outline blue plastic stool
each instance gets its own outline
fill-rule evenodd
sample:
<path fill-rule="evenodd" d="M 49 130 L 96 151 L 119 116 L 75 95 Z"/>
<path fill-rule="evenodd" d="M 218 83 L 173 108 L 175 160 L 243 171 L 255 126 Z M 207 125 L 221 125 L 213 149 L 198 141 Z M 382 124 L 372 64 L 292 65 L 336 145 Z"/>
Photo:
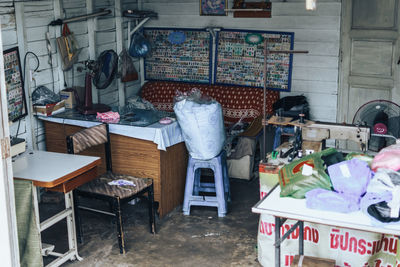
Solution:
<path fill-rule="evenodd" d="M 226 156 L 224 150 L 217 156 L 208 160 L 193 159 L 190 155 L 189 158 L 186 180 L 183 208 L 183 215 L 190 215 L 190 206 L 210 206 L 218 208 L 218 217 L 224 217 L 227 212 L 227 202 L 230 201 L 230 189 L 228 173 L 227 171 Z M 214 174 L 214 183 L 204 183 L 200 181 L 201 175 L 201 169 L 208 168 L 213 170 Z M 200 196 L 198 192 L 215 192 L 217 196 Z"/>

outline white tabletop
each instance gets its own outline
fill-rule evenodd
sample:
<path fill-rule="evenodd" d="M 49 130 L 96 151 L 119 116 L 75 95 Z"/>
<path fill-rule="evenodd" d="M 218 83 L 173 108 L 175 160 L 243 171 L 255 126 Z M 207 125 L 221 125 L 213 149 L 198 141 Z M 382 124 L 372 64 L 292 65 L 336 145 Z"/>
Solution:
<path fill-rule="evenodd" d="M 377 226 L 372 224 L 370 219 L 367 215 L 360 211 L 348 213 L 343 213 L 317 210 L 306 208 L 306 199 L 297 199 L 289 197 L 280 197 L 280 187 L 278 185 L 261 201 L 256 204 L 252 209 L 253 213 L 267 214 L 275 216 L 297 220 L 334 226 L 366 231 L 387 234 L 400 235 L 400 225 L 391 224 L 385 225 L 383 228 L 381 225 Z"/>
<path fill-rule="evenodd" d="M 99 161 L 99 157 L 77 155 L 42 151 L 35 151 L 30 152 L 28 151 L 23 155 L 13 160 L 13 174 L 14 178 L 30 180 L 39 182 L 50 183 L 55 181 Z"/>
<path fill-rule="evenodd" d="M 150 141 L 154 142 L 159 150 L 165 150 L 169 147 L 184 141 L 182 134 L 181 129 L 176 120 L 172 123 L 167 125 L 161 124 L 157 122 L 153 124 L 143 127 L 126 125 L 114 124 L 109 124 L 109 129 L 110 133 L 117 134 L 129 137 Z M 100 124 L 100 122 L 87 121 L 67 119 L 59 118 L 38 116 L 41 120 L 84 127 L 91 127 Z"/>

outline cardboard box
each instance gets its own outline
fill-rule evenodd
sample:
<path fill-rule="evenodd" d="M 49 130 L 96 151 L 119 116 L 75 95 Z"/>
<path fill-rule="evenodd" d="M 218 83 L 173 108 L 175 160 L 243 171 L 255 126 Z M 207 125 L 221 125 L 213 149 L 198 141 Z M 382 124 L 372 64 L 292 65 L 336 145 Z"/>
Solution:
<path fill-rule="evenodd" d="M 37 115 L 45 116 L 49 116 L 60 113 L 64 111 L 65 111 L 65 102 L 64 100 L 60 100 L 62 101 L 56 103 L 48 104 L 44 106 L 33 106 L 34 114 Z"/>
<path fill-rule="evenodd" d="M 70 109 L 74 108 L 76 105 L 76 103 L 74 93 L 73 91 L 61 90 L 60 93 L 61 100 L 64 100 L 65 102 L 65 108 Z"/>
<path fill-rule="evenodd" d="M 308 256 L 301 255 L 296 255 L 293 260 L 291 267 L 317 267 L 335 267 L 335 260 Z M 299 261 L 301 261 L 300 265 L 299 262 Z"/>
<path fill-rule="evenodd" d="M 74 108 L 79 105 L 78 101 L 83 102 L 84 96 L 84 87 L 76 86 L 72 88 L 68 88 L 60 91 L 60 97 L 62 98 L 60 99 L 65 101 L 65 108 L 70 109 Z M 78 96 L 78 100 L 77 98 Z"/>

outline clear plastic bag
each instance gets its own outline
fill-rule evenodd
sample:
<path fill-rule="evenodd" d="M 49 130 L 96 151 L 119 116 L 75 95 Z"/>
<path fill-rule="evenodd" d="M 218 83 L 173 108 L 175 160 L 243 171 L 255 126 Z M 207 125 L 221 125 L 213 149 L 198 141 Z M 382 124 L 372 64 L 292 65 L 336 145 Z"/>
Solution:
<path fill-rule="evenodd" d="M 49 104 L 56 103 L 60 101 L 60 96 L 57 94 L 56 94 L 46 87 L 44 86 L 39 86 L 33 91 L 32 96 L 32 104 L 35 105 L 43 106 Z"/>

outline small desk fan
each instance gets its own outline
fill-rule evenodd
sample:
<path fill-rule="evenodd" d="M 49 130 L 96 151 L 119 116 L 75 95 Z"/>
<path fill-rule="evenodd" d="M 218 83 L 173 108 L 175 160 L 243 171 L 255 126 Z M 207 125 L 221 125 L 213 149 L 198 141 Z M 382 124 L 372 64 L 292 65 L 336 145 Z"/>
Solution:
<path fill-rule="evenodd" d="M 108 105 L 102 104 L 93 104 L 92 99 L 92 80 L 97 89 L 106 89 L 110 85 L 114 78 L 117 72 L 118 64 L 118 55 L 112 50 L 107 50 L 102 52 L 96 61 L 92 60 L 85 61 L 85 67 L 89 70 L 86 74 L 85 79 L 85 94 L 84 105 L 80 106 L 78 109 L 81 113 L 86 115 L 95 114 L 98 112 L 106 112 L 112 109 Z"/>
<path fill-rule="evenodd" d="M 373 100 L 362 105 L 357 111 L 353 119 L 353 124 L 365 126 L 369 126 L 371 129 L 371 138 L 369 144 L 369 150 L 374 151 L 378 151 L 384 147 L 391 144 L 395 142 L 396 139 L 400 137 L 400 106 L 393 102 L 385 100 Z"/>

